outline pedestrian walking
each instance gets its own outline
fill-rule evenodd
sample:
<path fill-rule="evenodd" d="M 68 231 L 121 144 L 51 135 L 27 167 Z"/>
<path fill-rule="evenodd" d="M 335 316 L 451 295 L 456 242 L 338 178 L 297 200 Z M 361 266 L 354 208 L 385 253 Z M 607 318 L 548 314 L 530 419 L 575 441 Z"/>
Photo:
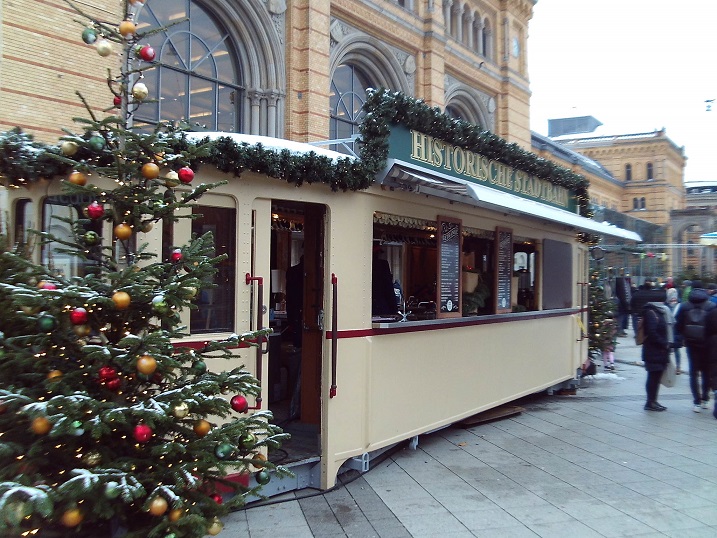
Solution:
<path fill-rule="evenodd" d="M 713 390 L 713 400 L 714 404 L 713 415 L 717 420 L 717 307 L 708 313 L 706 330 L 708 339 L 707 352 L 707 367 L 709 370 L 710 385 Z"/>
<path fill-rule="evenodd" d="M 695 279 L 692 283 L 692 290 L 688 297 L 688 301 L 682 303 L 677 314 L 676 324 L 677 330 L 683 338 L 689 365 L 690 388 L 693 396 L 693 411 L 698 412 L 708 408 L 710 385 L 708 366 L 708 345 L 707 320 L 709 312 L 717 307 L 714 303 L 710 302 L 708 293 L 703 289 L 701 281 Z"/>
<path fill-rule="evenodd" d="M 675 358 L 676 370 L 676 374 L 679 375 L 682 373 L 681 366 L 681 349 L 683 346 L 683 340 L 676 324 L 674 327 L 674 335 L 673 350 Z M 666 304 L 670 309 L 674 319 L 676 319 L 680 306 L 678 290 L 675 287 L 666 289 Z"/>
<path fill-rule="evenodd" d="M 617 333 L 617 323 L 613 316 L 612 312 L 608 312 L 605 317 L 601 344 L 603 366 L 605 371 L 614 371 L 615 369 L 614 363 L 615 363 L 614 351 L 617 343 L 616 339 Z"/>
<path fill-rule="evenodd" d="M 646 387 L 647 400 L 643 409 L 651 411 L 664 411 L 668 409 L 657 401 L 661 377 L 669 361 L 670 347 L 670 336 L 668 332 L 670 326 L 665 319 L 664 315 L 658 312 L 658 308 L 662 308 L 670 316 L 670 310 L 660 303 L 647 303 L 642 314 L 645 337 L 642 350 L 642 361 L 647 372 Z"/>

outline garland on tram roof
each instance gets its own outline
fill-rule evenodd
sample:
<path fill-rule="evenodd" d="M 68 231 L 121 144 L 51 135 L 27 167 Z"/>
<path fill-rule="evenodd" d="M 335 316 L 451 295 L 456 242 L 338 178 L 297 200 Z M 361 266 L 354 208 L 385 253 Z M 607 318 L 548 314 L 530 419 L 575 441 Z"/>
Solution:
<path fill-rule="evenodd" d="M 222 137 L 212 140 L 208 138 L 194 142 L 184 138 L 181 131 L 169 132 L 165 140 L 170 151 L 178 154 L 190 147 L 207 143 L 208 152 L 206 156 L 186 164 L 196 167 L 200 164 L 212 165 L 221 171 L 240 176 L 243 171 L 249 170 L 292 183 L 298 186 L 304 183 L 325 183 L 334 191 L 360 190 L 368 188 L 374 180 L 377 169 L 368 166 L 360 160 L 347 157 L 334 159 L 313 152 L 303 153 L 294 153 L 286 149 L 277 150 L 257 144 L 238 143 L 229 137 Z M 44 179 L 66 176 L 72 168 L 63 160 L 60 146 L 49 145 L 34 141 L 32 135 L 22 132 L 18 127 L 0 134 L 0 174 L 10 186 L 22 186 Z M 110 161 L 113 157 L 107 148 L 93 154 L 83 146 L 76 158 L 102 162 L 105 157 Z"/>

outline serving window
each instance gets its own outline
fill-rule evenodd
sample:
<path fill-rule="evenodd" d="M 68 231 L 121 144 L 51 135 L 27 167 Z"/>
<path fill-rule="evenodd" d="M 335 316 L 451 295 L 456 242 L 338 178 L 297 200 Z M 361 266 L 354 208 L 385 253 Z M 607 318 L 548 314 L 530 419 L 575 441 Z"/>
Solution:
<path fill-rule="evenodd" d="M 539 301 L 536 290 L 538 250 L 534 239 L 513 236 L 512 230 L 504 228 L 489 230 L 463 227 L 460 221 L 439 216 L 433 221 L 376 213 L 374 217 L 372 293 L 372 314 L 375 321 L 411 321 L 453 316 L 469 316 L 538 310 Z M 446 246 L 455 233 L 460 233 L 460 241 Z M 455 303 L 456 289 L 460 293 L 459 308 Z"/>

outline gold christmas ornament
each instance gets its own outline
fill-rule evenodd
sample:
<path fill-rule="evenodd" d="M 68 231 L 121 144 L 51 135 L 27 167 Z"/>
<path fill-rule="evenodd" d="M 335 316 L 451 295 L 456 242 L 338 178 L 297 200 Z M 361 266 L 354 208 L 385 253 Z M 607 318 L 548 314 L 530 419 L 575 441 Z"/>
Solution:
<path fill-rule="evenodd" d="M 177 418 L 181 419 L 186 417 L 189 413 L 189 407 L 186 402 L 182 402 L 173 406 L 172 410 L 172 414 Z"/>
<path fill-rule="evenodd" d="M 223 524 L 219 518 L 215 517 L 212 521 L 210 525 L 207 530 L 207 534 L 214 536 L 220 533 L 223 529 Z"/>
<path fill-rule="evenodd" d="M 157 362 L 155 358 L 149 355 L 143 355 L 138 359 L 136 367 L 138 371 L 142 374 L 147 375 L 151 375 L 156 371 L 157 367 Z"/>
<path fill-rule="evenodd" d="M 114 234 L 117 239 L 126 240 L 130 238 L 132 234 L 132 230 L 131 226 L 125 223 L 121 223 L 114 227 Z"/>
<path fill-rule="evenodd" d="M 84 517 L 83 513 L 77 508 L 73 508 L 64 512 L 60 520 L 61 524 L 66 527 L 70 528 L 75 527 L 81 523 Z"/>
<path fill-rule="evenodd" d="M 174 509 L 169 512 L 168 517 L 169 521 L 171 522 L 175 522 L 179 520 L 184 514 L 184 510 L 180 509 Z"/>
<path fill-rule="evenodd" d="M 168 504 L 166 499 L 161 496 L 157 496 L 151 500 L 149 507 L 149 513 L 155 516 L 161 516 L 166 512 L 168 508 Z"/>
<path fill-rule="evenodd" d="M 136 25 L 132 21 L 128 20 L 123 20 L 119 25 L 118 29 L 120 34 L 124 37 L 129 37 L 133 35 L 136 31 Z"/>
<path fill-rule="evenodd" d="M 46 435 L 52 428 L 52 423 L 45 417 L 40 416 L 35 418 L 31 423 L 31 431 L 38 435 Z"/>
<path fill-rule="evenodd" d="M 143 83 L 138 83 L 133 86 L 132 93 L 133 97 L 138 100 L 144 100 L 148 96 L 149 92 L 147 86 Z"/>
<path fill-rule="evenodd" d="M 129 307 L 131 300 L 130 296 L 127 292 L 121 291 L 117 291 L 112 296 L 112 300 L 115 305 L 115 308 L 119 310 L 123 310 Z"/>
<path fill-rule="evenodd" d="M 72 141 L 63 141 L 61 145 L 61 150 L 64 156 L 71 156 L 75 154 L 78 150 L 79 146 L 76 142 Z"/>

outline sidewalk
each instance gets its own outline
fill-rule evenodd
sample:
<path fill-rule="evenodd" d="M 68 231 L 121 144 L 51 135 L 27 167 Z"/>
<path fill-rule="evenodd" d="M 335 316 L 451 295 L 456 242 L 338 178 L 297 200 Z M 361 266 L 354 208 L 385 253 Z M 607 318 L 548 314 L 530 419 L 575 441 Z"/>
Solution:
<path fill-rule="evenodd" d="M 646 375 L 630 330 L 630 337 L 620 339 L 616 351 L 617 371 L 583 379 L 581 388 L 572 396 L 535 396 L 519 401 L 525 411 L 512 417 L 468 428 L 454 426 L 420 437 L 418 449 L 401 448 L 362 475 L 352 471 L 340 477 L 340 486 L 328 492 L 306 490 L 272 498 L 264 505 L 256 504 L 227 516 L 221 536 L 261 538 L 344 537 L 418 538 L 449 537 L 646 537 L 717 537 L 717 423 L 710 410 L 693 413 L 688 375 L 680 375 L 674 388 L 661 387 L 659 401 L 669 409 L 660 413 L 644 411 Z"/>

